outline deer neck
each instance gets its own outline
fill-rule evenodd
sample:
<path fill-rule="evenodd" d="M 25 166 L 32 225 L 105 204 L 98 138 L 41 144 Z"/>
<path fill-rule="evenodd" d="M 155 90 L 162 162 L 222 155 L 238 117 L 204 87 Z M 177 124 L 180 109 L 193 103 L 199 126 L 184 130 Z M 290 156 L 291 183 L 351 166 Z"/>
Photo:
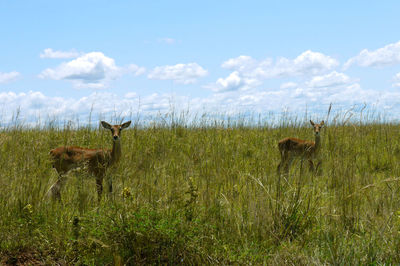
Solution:
<path fill-rule="evenodd" d="M 315 135 L 315 150 L 318 150 L 320 147 L 321 138 L 320 135 Z"/>
<path fill-rule="evenodd" d="M 121 144 L 120 140 L 115 140 L 117 141 L 113 141 L 113 144 L 111 152 L 111 157 L 109 163 L 109 165 L 117 164 L 121 156 Z"/>

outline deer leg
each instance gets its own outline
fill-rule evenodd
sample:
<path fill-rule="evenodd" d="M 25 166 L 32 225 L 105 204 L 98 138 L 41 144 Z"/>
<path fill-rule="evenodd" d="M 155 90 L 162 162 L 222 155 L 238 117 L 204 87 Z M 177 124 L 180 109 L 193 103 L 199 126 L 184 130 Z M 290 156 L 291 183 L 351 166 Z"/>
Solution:
<path fill-rule="evenodd" d="M 300 176 L 302 176 L 303 172 L 303 166 L 304 160 L 302 157 L 300 160 Z"/>
<path fill-rule="evenodd" d="M 294 159 L 294 157 L 292 156 L 288 156 L 287 161 L 286 159 L 285 170 L 285 175 L 288 176 L 289 176 L 289 170 L 292 163 Z"/>
<path fill-rule="evenodd" d="M 283 162 L 281 161 L 280 161 L 277 167 L 277 174 L 280 175 L 281 167 Z"/>
<path fill-rule="evenodd" d="M 278 163 L 277 171 L 279 176 L 281 172 L 281 168 L 284 167 L 285 173 L 287 175 L 288 175 L 289 163 L 289 157 L 287 153 L 288 152 L 283 151 L 282 153 L 281 151 L 281 160 L 279 164 Z"/>
<path fill-rule="evenodd" d="M 49 190 L 53 199 L 56 199 L 61 202 L 61 190 L 64 186 L 67 180 L 67 176 L 63 174 L 59 174 L 58 180 L 57 180 L 55 184 L 53 184 Z"/>
<path fill-rule="evenodd" d="M 318 175 L 321 174 L 318 172 L 322 171 L 320 169 L 322 163 L 321 159 L 320 162 L 319 160 L 316 166 L 316 169 L 315 170 Z"/>
<path fill-rule="evenodd" d="M 283 166 L 284 160 L 284 153 L 285 152 L 281 151 L 281 160 L 278 165 L 277 168 L 277 174 L 280 175 L 282 164 Z"/>
<path fill-rule="evenodd" d="M 277 172 L 279 176 L 281 173 L 281 169 L 283 166 L 284 170 L 284 174 L 287 175 L 288 175 L 289 169 L 289 164 L 290 164 L 288 159 L 283 159 L 278 165 Z"/>
<path fill-rule="evenodd" d="M 312 174 L 314 171 L 314 165 L 311 159 L 308 160 L 309 164 L 309 170 Z"/>
<path fill-rule="evenodd" d="M 112 183 L 112 177 L 109 173 L 108 175 L 107 173 L 106 178 L 108 189 L 108 190 L 111 194 L 113 190 Z"/>
<path fill-rule="evenodd" d="M 96 176 L 96 185 L 98 196 L 98 201 L 100 202 L 103 189 L 103 175 L 98 175 L 100 176 Z"/>

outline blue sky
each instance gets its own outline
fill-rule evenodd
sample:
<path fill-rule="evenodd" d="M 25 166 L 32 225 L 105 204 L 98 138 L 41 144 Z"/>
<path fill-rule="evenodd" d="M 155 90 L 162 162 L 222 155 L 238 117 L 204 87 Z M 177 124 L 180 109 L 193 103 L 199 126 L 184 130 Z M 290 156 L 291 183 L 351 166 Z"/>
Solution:
<path fill-rule="evenodd" d="M 258 113 L 279 112 L 288 108 L 292 112 L 302 112 L 306 107 L 312 111 L 325 110 L 332 101 L 334 108 L 345 109 L 365 103 L 379 111 L 399 115 L 400 87 L 400 21 L 398 17 L 400 1 L 210 1 L 99 1 L 0 1 L 0 100 L 2 119 L 7 121 L 19 106 L 25 120 L 30 121 L 37 117 L 56 116 L 62 119 L 72 116 L 85 116 L 91 109 L 106 116 L 116 112 L 126 116 L 129 112 L 148 114 L 169 112 L 172 103 L 176 109 L 188 109 L 192 112 L 254 112 Z"/>

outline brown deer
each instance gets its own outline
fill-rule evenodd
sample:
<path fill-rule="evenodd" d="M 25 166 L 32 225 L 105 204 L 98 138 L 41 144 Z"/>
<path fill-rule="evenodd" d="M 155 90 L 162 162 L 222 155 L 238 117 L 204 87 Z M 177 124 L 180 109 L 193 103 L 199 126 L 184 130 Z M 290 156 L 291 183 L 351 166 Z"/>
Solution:
<path fill-rule="evenodd" d="M 295 138 L 288 137 L 283 139 L 279 141 L 278 146 L 281 156 L 281 161 L 278 166 L 277 171 L 280 176 L 281 167 L 285 166 L 285 171 L 286 175 L 288 174 L 290 165 L 295 157 L 300 157 L 302 160 L 307 159 L 309 163 L 309 168 L 312 173 L 314 169 L 313 159 L 315 159 L 320 149 L 321 142 L 320 138 L 320 131 L 324 124 L 324 120 L 320 124 L 316 124 L 310 120 L 311 125 L 313 126 L 315 141 L 311 141 L 303 140 Z M 315 170 L 317 170 L 321 162 L 318 162 Z"/>
<path fill-rule="evenodd" d="M 101 121 L 101 125 L 105 128 L 110 130 L 112 134 L 113 145 L 111 150 L 95 149 L 91 149 L 73 146 L 63 146 L 51 150 L 50 154 L 53 160 L 53 167 L 57 170 L 59 177 L 57 181 L 49 190 L 53 197 L 61 201 L 61 196 L 60 191 L 65 184 L 67 179 L 66 174 L 71 170 L 80 167 L 87 167 L 87 171 L 94 176 L 95 176 L 96 180 L 98 199 L 100 201 L 103 188 L 103 178 L 106 174 L 106 170 L 120 161 L 121 153 L 121 144 L 120 139 L 122 130 L 130 126 L 131 120 L 120 125 L 111 125 L 105 121 Z M 111 177 L 107 175 L 107 179 L 109 192 L 112 192 L 112 181 Z"/>

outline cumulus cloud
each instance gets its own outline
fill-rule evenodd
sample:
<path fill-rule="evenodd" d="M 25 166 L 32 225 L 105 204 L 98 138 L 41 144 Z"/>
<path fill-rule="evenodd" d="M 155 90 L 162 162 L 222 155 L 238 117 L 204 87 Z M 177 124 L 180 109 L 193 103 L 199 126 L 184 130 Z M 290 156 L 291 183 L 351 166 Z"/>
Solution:
<path fill-rule="evenodd" d="M 159 37 L 158 42 L 169 44 L 171 44 L 169 45 L 176 43 L 176 40 L 172 38 L 166 37 L 162 38 L 160 38 Z"/>
<path fill-rule="evenodd" d="M 394 82 L 393 87 L 400 87 L 400 73 L 397 73 L 394 77 L 394 80 L 395 84 Z"/>
<path fill-rule="evenodd" d="M 142 75 L 146 72 L 146 68 L 142 67 L 138 67 L 140 66 L 134 64 L 130 64 L 127 68 L 128 72 L 133 74 L 134 76 L 138 76 Z"/>
<path fill-rule="evenodd" d="M 259 66 L 261 66 L 266 67 L 271 65 L 273 60 L 269 59 L 259 62 L 251 57 L 249 56 L 241 55 L 241 56 L 234 58 L 232 58 L 226 61 L 221 65 L 223 68 L 240 71 L 241 72 L 250 71 L 254 69 Z"/>
<path fill-rule="evenodd" d="M 12 115 L 11 113 L 3 114 L 6 112 L 14 112 L 19 108 L 23 109 L 24 116 L 31 119 L 38 115 L 37 110 L 52 109 L 52 113 L 57 114 L 62 107 L 66 105 L 65 99 L 56 97 L 46 97 L 43 93 L 39 92 L 33 92 L 31 91 L 27 93 L 1 92 L 0 95 L 0 106 L 3 106 L 2 114 L 6 116 L 4 119 L 10 119 Z"/>
<path fill-rule="evenodd" d="M 239 89 L 242 90 L 246 90 L 259 84 L 258 80 L 246 77 L 241 76 L 239 72 L 237 71 L 233 71 L 228 77 L 224 78 L 220 78 L 217 80 L 215 85 L 208 85 L 204 87 L 208 88 L 208 87 L 217 92 L 221 92 L 237 90 Z"/>
<path fill-rule="evenodd" d="M 73 82 L 75 87 L 80 88 L 105 88 L 108 81 L 115 79 L 120 76 L 123 70 L 119 67 L 117 67 L 113 59 L 106 56 L 100 52 L 92 52 L 83 55 L 71 61 L 62 64 L 55 68 L 49 68 L 44 70 L 39 76 L 41 78 L 59 80 L 69 80 Z"/>
<path fill-rule="evenodd" d="M 229 59 L 220 66 L 234 71 L 226 78 L 219 78 L 215 84 L 206 86 L 206 88 L 210 88 L 215 91 L 220 91 L 239 90 L 247 89 L 261 85 L 264 80 L 269 79 L 296 77 L 302 77 L 324 73 L 329 70 L 337 66 L 339 62 L 333 58 L 324 54 L 308 50 L 293 59 L 284 58 L 284 57 L 277 59 L 275 62 L 269 58 L 262 60 L 256 60 L 249 56 L 242 55 L 238 57 Z M 282 86 L 290 86 L 294 84 L 284 84 Z"/>
<path fill-rule="evenodd" d="M 355 64 L 362 67 L 380 67 L 394 65 L 400 63 L 400 40 L 399 42 L 387 45 L 374 51 L 370 51 L 366 49 L 362 50 L 358 55 L 349 59 L 344 65 L 344 69 L 348 69 L 350 66 Z"/>
<path fill-rule="evenodd" d="M 295 101 L 300 100 L 311 102 L 318 101 L 318 103 L 339 102 L 343 103 L 346 102 L 351 104 L 353 101 L 358 102 L 361 100 L 366 91 L 362 90 L 361 86 L 357 83 L 357 79 L 353 79 L 344 74 L 334 71 L 328 74 L 319 76 L 313 76 L 310 80 L 298 85 L 295 87 L 289 87 L 287 91 L 291 91 L 291 96 Z M 376 100 L 372 98 L 367 101 Z M 358 96 L 356 92 L 360 93 Z"/>
<path fill-rule="evenodd" d="M 244 82 L 242 78 L 238 76 L 240 75 L 239 74 L 236 70 L 235 72 L 232 72 L 227 78 L 223 79 L 224 78 L 219 78 L 216 83 L 223 91 L 228 90 L 235 90 L 244 85 Z"/>
<path fill-rule="evenodd" d="M 209 72 L 196 63 L 189 63 L 187 64 L 181 64 L 161 66 L 155 67 L 148 75 L 148 79 L 165 80 L 172 80 L 177 83 L 186 84 L 196 83 L 197 79 L 206 76 Z"/>
<path fill-rule="evenodd" d="M 298 86 L 298 84 L 294 82 L 288 82 L 281 84 L 280 88 L 283 89 L 294 88 Z"/>
<path fill-rule="evenodd" d="M 262 89 L 256 88 L 251 88 L 247 90 L 235 90 L 212 94 L 206 97 L 196 98 L 173 94 L 161 94 L 155 93 L 147 95 L 140 95 L 135 92 L 129 92 L 121 96 L 112 93 L 98 92 L 79 98 L 50 97 L 40 92 L 31 91 L 26 93 L 0 92 L 0 102 L 3 125 L 11 120 L 16 111 L 20 109 L 20 120 L 28 122 L 35 122 L 40 117 L 44 122 L 48 118 L 58 118 L 62 121 L 77 118 L 85 123 L 91 113 L 93 118 L 99 116 L 106 117 L 111 117 L 116 114 L 125 117 L 138 114 L 142 117 L 156 116 L 160 113 L 165 114 L 171 111 L 171 106 L 177 112 L 189 110 L 191 114 L 208 113 L 206 114 L 221 113 L 228 115 L 234 115 L 246 113 L 264 113 L 273 112 L 278 115 L 283 109 L 298 113 L 307 108 L 309 112 L 314 113 L 326 112 L 329 104 L 333 103 L 334 107 L 349 108 L 354 105 L 361 105 L 365 103 L 380 110 L 390 110 L 394 112 L 400 111 L 398 103 L 400 96 L 400 92 L 394 91 L 386 91 L 364 90 L 357 82 L 333 87 L 308 87 L 301 84 L 295 87 Z"/>
<path fill-rule="evenodd" d="M 129 92 L 125 94 L 124 98 L 125 98 L 129 99 L 138 97 L 138 94 L 135 92 Z"/>
<path fill-rule="evenodd" d="M 365 102 L 369 106 L 378 110 L 400 110 L 397 103 L 400 99 L 400 92 L 387 91 L 365 90 L 357 82 L 358 80 L 350 77 L 343 73 L 333 71 L 327 74 L 310 77 L 308 81 L 300 82 L 288 82 L 281 84 L 278 88 L 274 87 L 258 86 L 251 87 L 246 90 L 238 89 L 234 89 L 243 85 L 242 76 L 235 72 L 229 76 L 233 79 L 223 79 L 225 87 L 231 88 L 231 90 L 219 91 L 211 97 L 203 100 L 202 103 L 207 105 L 209 109 L 221 110 L 231 112 L 243 112 L 248 111 L 266 113 L 270 111 L 275 112 L 279 112 L 287 109 L 293 112 L 301 112 L 306 109 L 310 112 L 326 112 L 331 102 L 338 108 L 350 108 L 357 105 L 363 105 Z"/>
<path fill-rule="evenodd" d="M 331 57 L 318 52 L 313 52 L 309 50 L 304 52 L 294 59 L 280 58 L 271 69 L 271 73 L 268 71 L 264 71 L 264 75 L 269 78 L 276 77 L 285 77 L 307 75 L 313 75 L 317 74 L 322 73 L 335 67 L 339 65 L 339 62 L 335 59 Z"/>
<path fill-rule="evenodd" d="M 308 50 L 293 59 L 284 58 L 284 57 L 277 59 L 276 62 L 268 58 L 264 60 L 258 61 L 248 56 L 240 56 L 236 58 L 230 59 L 223 63 L 222 67 L 238 71 L 244 76 L 252 77 L 256 77 L 260 79 L 276 78 L 297 76 L 312 75 L 319 74 L 336 67 L 339 63 L 336 59 L 318 52 Z"/>
<path fill-rule="evenodd" d="M 389 110 L 396 112 L 400 111 L 398 103 L 400 96 L 400 92 L 368 90 L 364 89 L 357 82 L 336 87 L 320 88 L 312 88 L 300 86 L 296 88 L 280 89 L 269 88 L 268 90 L 254 89 L 246 91 L 235 91 L 208 98 L 203 103 L 207 100 L 207 105 L 209 109 L 214 108 L 217 110 L 226 111 L 232 110 L 237 113 L 249 111 L 266 114 L 271 111 L 276 114 L 284 110 L 298 114 L 307 109 L 308 113 L 325 114 L 331 102 L 335 109 L 348 110 L 355 106 L 362 106 L 365 102 L 369 108 L 380 113 Z"/>
<path fill-rule="evenodd" d="M 351 80 L 348 76 L 343 73 L 339 73 L 335 71 L 334 71 L 330 73 L 322 76 L 316 76 L 314 77 L 308 82 L 305 84 L 309 87 L 315 88 L 328 87 L 333 87 L 347 84 L 351 82 Z"/>
<path fill-rule="evenodd" d="M 0 84 L 5 83 L 6 83 L 16 80 L 20 75 L 20 73 L 15 71 L 11 71 L 13 72 L 6 72 L 8 73 L 0 72 Z"/>
<path fill-rule="evenodd" d="M 61 119 L 69 119 L 73 117 L 87 118 L 90 113 L 97 114 L 111 115 L 116 112 L 122 116 L 129 116 L 133 111 L 138 109 L 147 114 L 153 114 L 158 111 L 163 112 L 169 111 L 171 95 L 155 94 L 140 97 L 134 93 L 130 93 L 128 98 L 116 96 L 116 94 L 103 92 L 101 93 L 95 93 L 76 99 L 72 98 L 54 97 L 47 96 L 41 92 L 30 91 L 26 93 L 4 92 L 0 92 L 0 105 L 4 107 L 0 110 L 5 124 L 7 120 L 12 119 L 13 115 L 17 110 L 21 110 L 21 119 L 28 122 L 34 121 L 40 117 L 43 119 L 57 117 Z M 177 100 L 185 100 L 185 97 L 176 97 Z"/>
<path fill-rule="evenodd" d="M 54 51 L 53 49 L 49 48 L 45 49 L 44 50 L 40 55 L 40 58 L 45 58 L 58 59 L 75 58 L 81 55 L 80 54 L 79 52 L 73 50 L 71 51 Z"/>

